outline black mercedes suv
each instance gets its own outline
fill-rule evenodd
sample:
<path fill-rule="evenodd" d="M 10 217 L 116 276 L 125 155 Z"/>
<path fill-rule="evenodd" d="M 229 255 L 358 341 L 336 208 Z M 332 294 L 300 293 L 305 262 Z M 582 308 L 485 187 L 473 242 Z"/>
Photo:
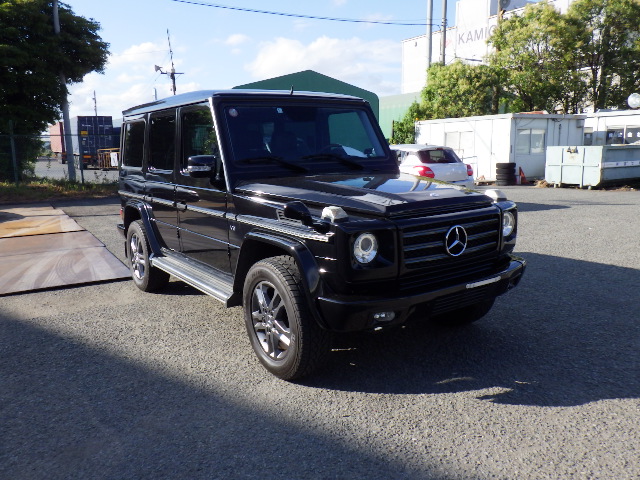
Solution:
<path fill-rule="evenodd" d="M 512 255 L 517 234 L 517 207 L 496 189 L 481 193 L 399 172 L 396 156 L 390 151 L 368 103 L 355 97 L 319 93 L 233 90 L 193 92 L 126 109 L 122 131 L 119 183 L 122 223 L 117 226 L 126 238 L 125 248 L 134 283 L 145 292 L 162 288 L 172 275 L 230 306 L 243 306 L 249 340 L 261 363 L 276 376 L 290 381 L 308 374 L 320 366 L 330 350 L 332 335 L 341 332 L 378 330 L 405 322 L 409 317 L 467 324 L 487 314 L 497 297 L 519 283 L 526 262 Z"/>

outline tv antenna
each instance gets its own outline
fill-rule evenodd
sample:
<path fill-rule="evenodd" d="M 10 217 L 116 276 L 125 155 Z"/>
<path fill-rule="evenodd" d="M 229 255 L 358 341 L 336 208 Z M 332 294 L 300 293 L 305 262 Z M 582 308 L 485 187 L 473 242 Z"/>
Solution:
<path fill-rule="evenodd" d="M 168 28 L 167 31 L 167 35 L 170 55 L 171 63 L 171 70 L 168 72 L 163 71 L 161 67 L 155 64 L 155 71 L 164 74 L 169 75 L 172 82 L 172 89 L 173 95 L 176 95 L 176 79 L 175 81 L 177 75 L 181 75 L 184 73 L 179 73 L 175 71 L 173 60 L 173 53 L 170 41 L 170 36 Z"/>

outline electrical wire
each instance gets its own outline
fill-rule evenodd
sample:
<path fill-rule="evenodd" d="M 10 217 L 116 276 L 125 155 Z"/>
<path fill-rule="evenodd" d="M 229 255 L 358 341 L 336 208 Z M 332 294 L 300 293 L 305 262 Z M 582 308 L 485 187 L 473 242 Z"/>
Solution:
<path fill-rule="evenodd" d="M 224 5 L 193 0 L 170 0 L 174 2 L 224 9 L 246 12 L 272 15 L 307 19 L 354 23 L 403 26 L 427 26 L 426 22 L 406 21 L 383 21 L 341 18 L 335 17 L 329 17 L 308 15 L 262 10 L 240 7 Z M 430 24 L 433 26 L 440 26 L 440 24 Z"/>

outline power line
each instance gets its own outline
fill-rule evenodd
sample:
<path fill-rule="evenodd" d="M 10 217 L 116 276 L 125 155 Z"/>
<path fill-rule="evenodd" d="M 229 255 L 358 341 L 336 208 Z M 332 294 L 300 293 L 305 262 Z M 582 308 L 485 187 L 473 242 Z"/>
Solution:
<path fill-rule="evenodd" d="M 170 0 L 175 2 L 223 9 L 247 12 L 289 17 L 310 19 L 351 23 L 376 24 L 381 25 L 410 26 L 426 26 L 426 22 L 413 23 L 416 21 L 382 21 L 370 20 L 354 19 L 297 14 L 262 10 L 224 5 L 193 0 Z M 434 26 L 440 26 L 440 24 L 431 24 Z"/>

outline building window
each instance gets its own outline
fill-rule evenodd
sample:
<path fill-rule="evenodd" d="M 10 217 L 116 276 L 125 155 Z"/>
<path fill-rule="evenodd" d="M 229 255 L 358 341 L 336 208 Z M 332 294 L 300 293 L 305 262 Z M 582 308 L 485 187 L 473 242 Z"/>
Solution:
<path fill-rule="evenodd" d="M 589 146 L 593 145 L 593 130 L 594 129 L 586 127 L 588 128 L 584 128 L 584 134 L 583 139 L 584 137 L 584 142 L 583 142 L 585 146 Z"/>
<path fill-rule="evenodd" d="M 523 154 L 527 155 L 532 154 L 545 154 L 545 139 L 546 131 L 543 129 L 517 129 L 516 146 L 516 154 Z"/>
<path fill-rule="evenodd" d="M 607 129 L 606 136 L 606 145 L 624 144 L 624 127 L 611 127 Z"/>

